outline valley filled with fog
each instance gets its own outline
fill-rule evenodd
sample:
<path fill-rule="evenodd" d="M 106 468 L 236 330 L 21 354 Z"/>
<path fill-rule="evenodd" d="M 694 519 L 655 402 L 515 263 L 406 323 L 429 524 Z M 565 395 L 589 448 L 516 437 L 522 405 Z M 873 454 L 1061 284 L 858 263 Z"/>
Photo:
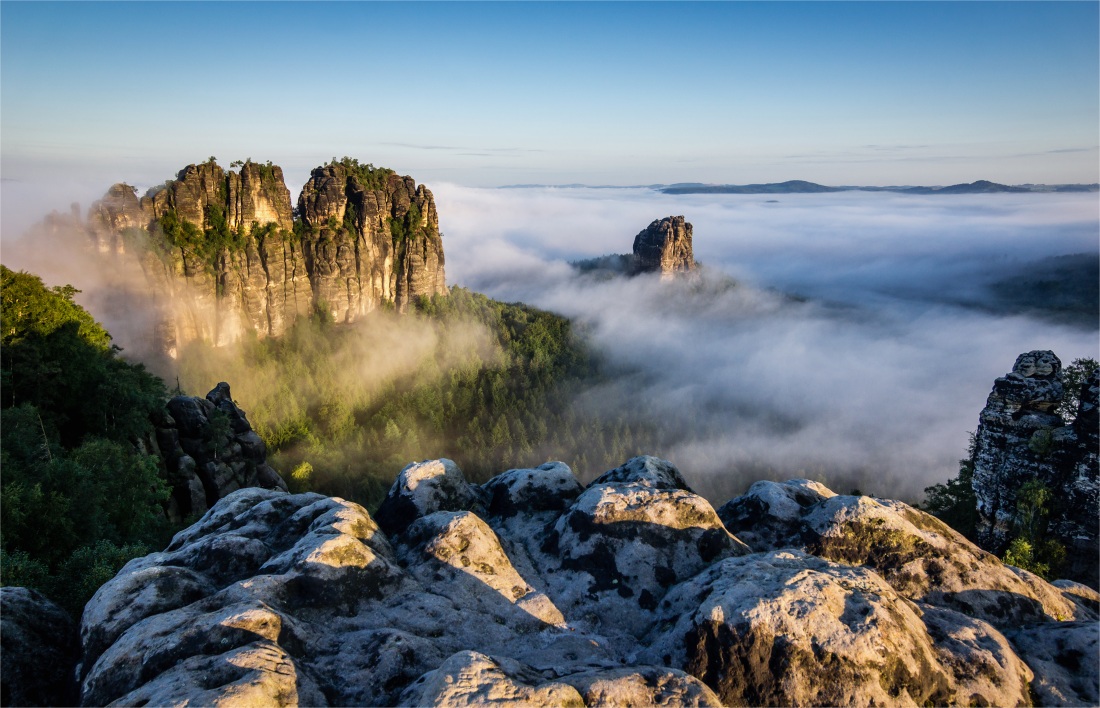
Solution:
<path fill-rule="evenodd" d="M 753 479 L 807 477 L 824 480 L 833 488 L 917 500 L 925 487 L 954 476 L 995 378 L 1009 371 L 1018 353 L 1050 348 L 1067 364 L 1079 357 L 1097 357 L 1096 284 L 1099 212 L 1095 194 L 920 196 L 857 192 L 816 195 L 664 195 L 648 189 L 541 188 L 483 189 L 433 184 L 445 237 L 448 281 L 509 301 L 522 301 L 575 318 L 621 376 L 585 396 L 588 410 L 654 422 L 662 433 L 661 454 L 688 472 L 699 490 L 714 500 L 737 494 Z M 647 277 L 602 279 L 578 275 L 567 261 L 630 251 L 634 236 L 654 219 L 681 213 L 694 225 L 694 255 L 704 266 L 702 279 L 694 284 L 665 284 Z M 1067 288 L 1077 308 L 1064 303 Z"/>

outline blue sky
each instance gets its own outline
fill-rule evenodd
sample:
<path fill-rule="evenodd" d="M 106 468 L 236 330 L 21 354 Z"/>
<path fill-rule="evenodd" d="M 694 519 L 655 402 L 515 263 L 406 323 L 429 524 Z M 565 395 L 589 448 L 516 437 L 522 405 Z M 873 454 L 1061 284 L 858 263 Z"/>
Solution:
<path fill-rule="evenodd" d="M 172 176 L 181 166 L 215 155 L 224 163 L 246 157 L 283 164 L 293 191 L 317 163 L 346 154 L 431 181 L 481 186 L 521 183 L 637 184 L 684 181 L 739 183 L 803 178 L 828 184 L 947 184 L 984 178 L 1007 183 L 1098 181 L 1099 86 L 1098 3 L 401 3 L 4 3 L 0 4 L 0 167 L 5 180 L 39 181 L 63 174 L 75 183 L 124 180 L 146 185 Z"/>

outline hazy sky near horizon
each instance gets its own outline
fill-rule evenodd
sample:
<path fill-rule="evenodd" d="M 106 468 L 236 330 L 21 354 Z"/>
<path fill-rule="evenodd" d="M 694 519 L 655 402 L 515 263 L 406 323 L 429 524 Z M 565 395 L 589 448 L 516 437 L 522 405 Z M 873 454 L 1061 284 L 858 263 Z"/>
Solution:
<path fill-rule="evenodd" d="M 35 202 L 33 185 L 53 184 L 56 199 L 91 201 L 116 180 L 146 186 L 171 178 L 180 167 L 214 154 L 225 164 L 245 156 L 282 165 L 293 194 L 317 164 L 345 154 L 414 175 L 418 181 L 483 186 L 523 183 L 647 184 L 686 181 L 740 183 L 805 179 L 828 184 L 947 184 L 984 179 L 1002 182 L 1096 182 L 1098 178 L 1098 4 L 1094 2 L 620 3 L 61 3 L 0 3 L 0 163 L 7 207 Z"/>

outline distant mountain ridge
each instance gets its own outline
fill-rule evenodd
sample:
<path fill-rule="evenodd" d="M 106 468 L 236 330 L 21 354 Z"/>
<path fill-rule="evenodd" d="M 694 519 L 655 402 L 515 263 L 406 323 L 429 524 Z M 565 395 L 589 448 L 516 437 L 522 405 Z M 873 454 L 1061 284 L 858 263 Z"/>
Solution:
<path fill-rule="evenodd" d="M 917 195 L 940 194 L 1030 193 L 1035 192 L 1089 192 L 1100 191 L 1100 184 L 1044 185 L 1011 186 L 985 180 L 944 186 L 887 186 L 883 187 L 865 186 L 828 186 L 801 180 L 792 180 L 787 182 L 743 185 L 675 185 L 658 189 L 664 194 L 704 194 L 708 193 L 733 194 L 821 193 L 847 191 L 882 191 Z"/>
<path fill-rule="evenodd" d="M 1058 184 L 1054 185 L 1038 184 L 1006 185 L 986 180 L 943 186 L 829 186 L 803 180 L 790 180 L 785 182 L 738 185 L 730 184 L 683 183 L 639 185 L 589 185 L 577 183 L 552 185 L 546 184 L 524 184 L 504 185 L 501 189 L 520 189 L 529 188 L 652 189 L 665 194 L 771 194 L 826 193 L 846 191 L 857 191 L 890 192 L 921 195 L 934 194 L 1036 193 L 1100 192 L 1100 183 L 1082 184 Z"/>

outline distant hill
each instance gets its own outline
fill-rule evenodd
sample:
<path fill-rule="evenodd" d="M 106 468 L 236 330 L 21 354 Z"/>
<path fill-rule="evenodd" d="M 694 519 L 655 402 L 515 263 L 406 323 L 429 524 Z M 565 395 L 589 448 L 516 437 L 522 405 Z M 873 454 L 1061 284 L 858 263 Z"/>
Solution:
<path fill-rule="evenodd" d="M 790 180 L 783 182 L 740 185 L 691 182 L 664 184 L 632 185 L 593 185 L 580 183 L 558 184 L 519 184 L 501 185 L 499 189 L 529 189 L 548 188 L 571 189 L 651 189 L 667 194 L 769 194 L 824 193 L 847 191 L 891 192 L 913 194 L 971 194 L 994 193 L 1036 193 L 1074 192 L 1083 193 L 1100 191 L 1100 183 L 1082 184 L 1060 184 L 1052 185 L 1040 184 L 1006 185 L 985 180 L 946 186 L 863 186 L 855 185 L 829 186 L 802 180 Z"/>
<path fill-rule="evenodd" d="M 913 194 L 971 194 L 994 193 L 1025 193 L 1033 190 L 1025 188 L 1005 185 L 984 180 L 980 180 L 967 184 L 958 184 L 945 187 L 913 187 L 887 191 L 896 191 Z"/>
<path fill-rule="evenodd" d="M 941 187 L 937 186 L 843 186 L 833 187 L 800 180 L 792 180 L 787 182 L 743 185 L 707 185 L 693 184 L 673 185 L 658 189 L 664 194 L 770 194 L 793 193 L 820 193 L 846 191 L 881 191 L 920 195 L 931 194 L 976 194 L 999 193 L 1062 192 L 1091 192 L 1100 191 L 1100 184 L 1042 185 L 1011 186 L 984 180 Z"/>
<path fill-rule="evenodd" d="M 668 194 L 727 193 L 732 194 L 769 194 L 792 193 L 818 193 L 843 191 L 852 188 L 844 187 L 830 187 L 802 180 L 793 180 L 780 183 L 751 184 L 747 185 L 676 185 L 664 188 L 659 191 Z"/>

